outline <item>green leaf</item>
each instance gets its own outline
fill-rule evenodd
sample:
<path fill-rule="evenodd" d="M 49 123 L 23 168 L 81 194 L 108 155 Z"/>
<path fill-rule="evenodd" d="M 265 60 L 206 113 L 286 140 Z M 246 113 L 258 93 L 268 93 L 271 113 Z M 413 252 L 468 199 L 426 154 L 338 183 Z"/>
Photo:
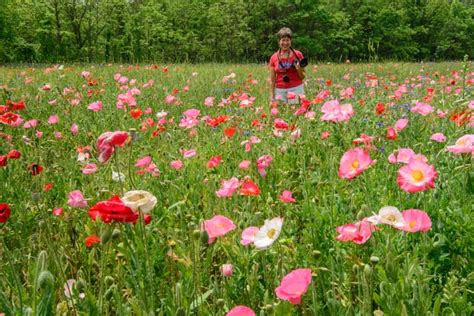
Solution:
<path fill-rule="evenodd" d="M 195 300 L 190 304 L 189 311 L 193 311 L 194 309 L 198 307 L 213 293 L 213 289 L 210 289 Z"/>

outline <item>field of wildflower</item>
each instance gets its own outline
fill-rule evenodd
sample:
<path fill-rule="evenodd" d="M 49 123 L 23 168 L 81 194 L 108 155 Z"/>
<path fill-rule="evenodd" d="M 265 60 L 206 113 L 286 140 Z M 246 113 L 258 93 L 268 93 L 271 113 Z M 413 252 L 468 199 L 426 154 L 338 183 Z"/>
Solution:
<path fill-rule="evenodd" d="M 474 311 L 474 171 L 472 167 L 474 144 L 474 73 L 469 62 L 440 63 L 326 64 L 307 66 L 306 96 L 288 95 L 301 101 L 291 106 L 269 101 L 266 65 L 57 65 L 49 67 L 0 67 L 0 315 L 472 315 Z"/>

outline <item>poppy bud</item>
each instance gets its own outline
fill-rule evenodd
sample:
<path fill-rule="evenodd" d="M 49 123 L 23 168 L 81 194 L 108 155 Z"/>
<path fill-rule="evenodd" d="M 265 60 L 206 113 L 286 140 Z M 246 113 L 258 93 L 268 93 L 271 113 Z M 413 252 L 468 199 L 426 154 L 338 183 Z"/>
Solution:
<path fill-rule="evenodd" d="M 209 236 L 207 232 L 207 231 L 204 230 L 200 232 L 200 239 L 202 243 L 207 244 L 208 244 Z"/>
<path fill-rule="evenodd" d="M 181 307 L 179 308 L 178 308 L 175 315 L 178 316 L 184 316 L 186 315 L 186 311 Z"/>
<path fill-rule="evenodd" d="M 114 281 L 114 278 L 110 276 L 106 276 L 104 279 L 104 281 L 106 285 L 107 286 L 109 287 L 113 285 Z"/>
<path fill-rule="evenodd" d="M 37 281 L 38 286 L 43 289 L 48 287 L 52 287 L 54 284 L 54 276 L 49 271 L 45 270 L 46 271 L 42 271 L 39 275 Z"/>
<path fill-rule="evenodd" d="M 372 267 L 370 265 L 366 264 L 364 266 L 364 275 L 365 273 L 366 277 L 370 277 L 372 273 Z"/>
<path fill-rule="evenodd" d="M 100 240 L 101 238 L 101 244 L 104 245 L 111 239 L 112 235 L 112 230 L 110 229 L 106 229 L 102 234 Z"/>
<path fill-rule="evenodd" d="M 193 233 L 193 237 L 196 241 L 197 240 L 201 238 L 201 231 L 199 230 L 194 230 Z"/>
<path fill-rule="evenodd" d="M 375 256 L 371 256 L 370 259 L 371 262 L 375 264 L 378 263 L 380 259 L 378 258 L 380 257 Z"/>

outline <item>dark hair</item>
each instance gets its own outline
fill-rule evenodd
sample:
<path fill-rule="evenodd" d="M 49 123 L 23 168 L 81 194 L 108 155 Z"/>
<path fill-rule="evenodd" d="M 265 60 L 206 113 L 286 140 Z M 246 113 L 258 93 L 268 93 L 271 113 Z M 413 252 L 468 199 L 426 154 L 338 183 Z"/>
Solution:
<path fill-rule="evenodd" d="M 292 30 L 287 27 L 283 27 L 278 31 L 277 36 L 279 40 L 283 38 L 292 38 Z"/>

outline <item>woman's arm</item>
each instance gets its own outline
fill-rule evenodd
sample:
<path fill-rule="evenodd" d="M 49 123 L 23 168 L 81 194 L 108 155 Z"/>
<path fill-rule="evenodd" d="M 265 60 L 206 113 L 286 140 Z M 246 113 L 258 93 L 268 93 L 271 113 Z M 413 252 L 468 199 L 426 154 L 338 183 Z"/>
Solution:
<path fill-rule="evenodd" d="M 297 73 L 298 75 L 301 80 L 304 80 L 305 76 L 305 68 L 301 67 L 299 63 L 299 62 L 295 64 L 295 69 L 296 67 Z"/>
<path fill-rule="evenodd" d="M 270 67 L 270 90 L 271 88 L 270 94 L 271 98 L 270 101 L 273 101 L 275 97 L 276 78 L 276 72 L 274 68 L 272 67 Z"/>

